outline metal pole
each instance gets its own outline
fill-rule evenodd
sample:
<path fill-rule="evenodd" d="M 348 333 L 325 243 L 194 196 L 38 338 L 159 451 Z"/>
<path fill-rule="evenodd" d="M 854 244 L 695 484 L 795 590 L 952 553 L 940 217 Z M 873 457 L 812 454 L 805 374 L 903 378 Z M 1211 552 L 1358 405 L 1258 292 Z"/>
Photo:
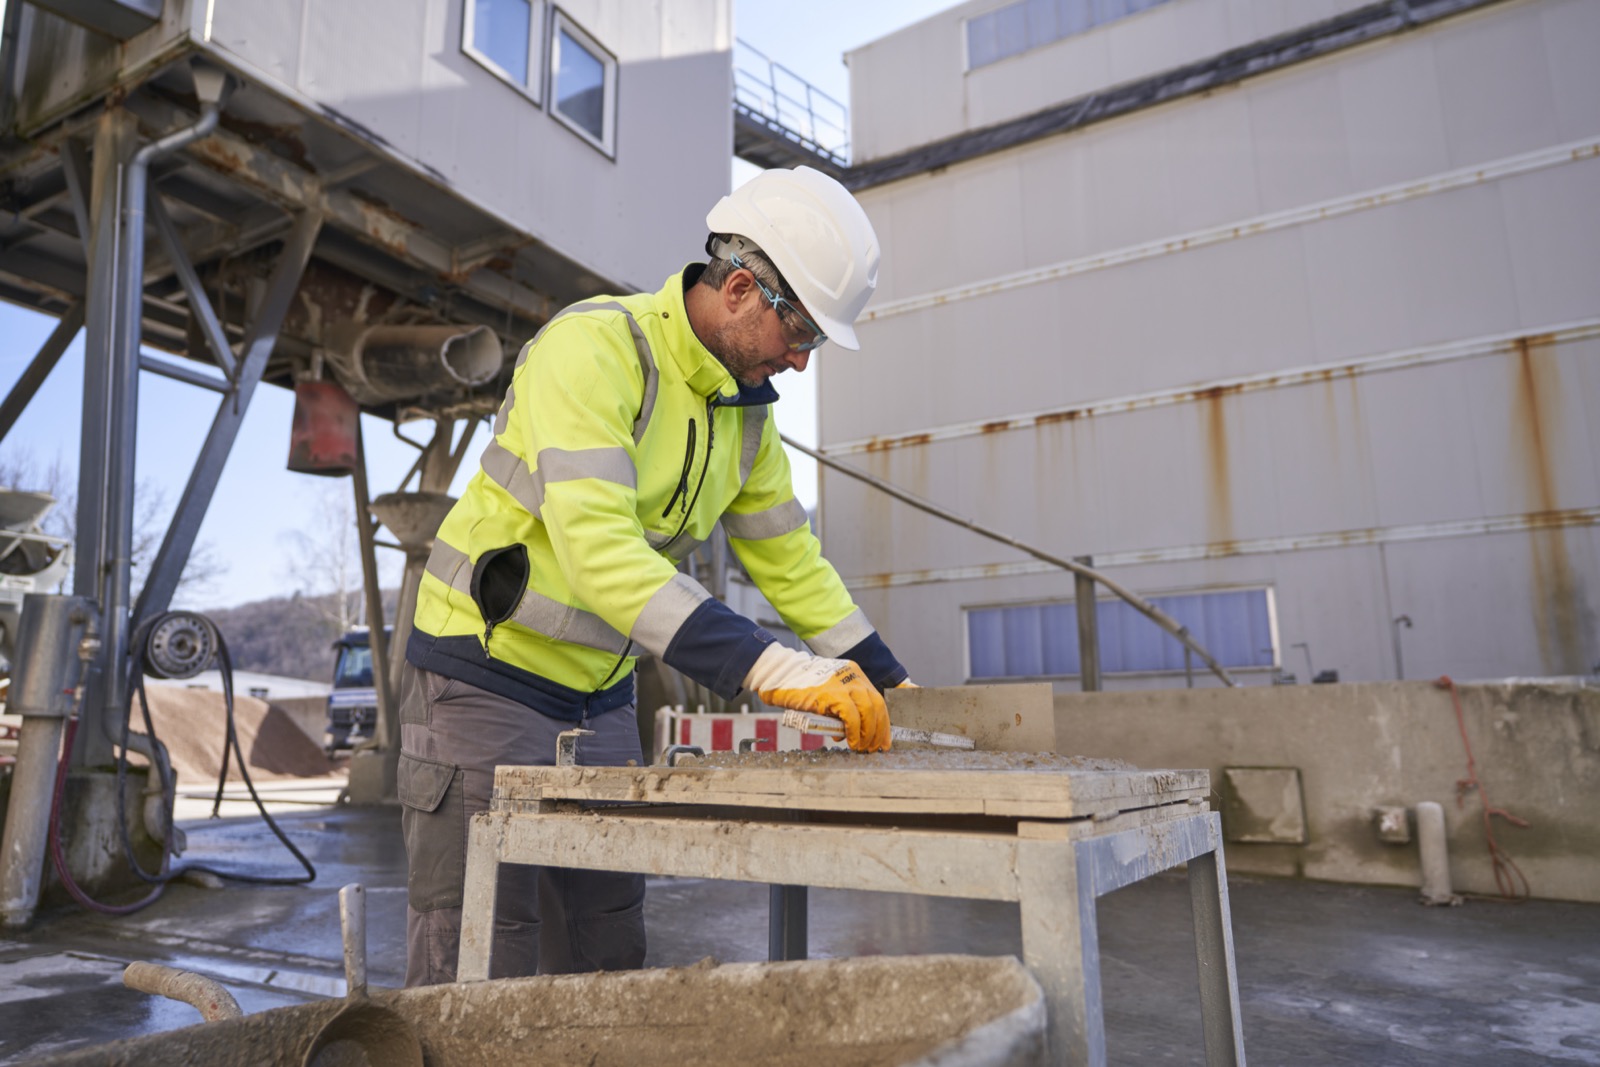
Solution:
<path fill-rule="evenodd" d="M 1096 587 L 1094 579 L 1080 572 L 1074 572 L 1075 598 L 1077 616 L 1081 690 L 1086 692 L 1101 691 L 1101 684 L 1097 618 Z M 1092 556 L 1080 556 L 1076 560 L 1087 568 L 1092 566 Z"/>
<path fill-rule="evenodd" d="M 808 886 L 769 885 L 769 961 L 803 960 L 808 958 Z"/>
<path fill-rule="evenodd" d="M 783 443 L 824 465 L 865 483 L 907 504 L 987 538 L 998 541 L 1043 561 L 1077 574 L 1082 574 L 1098 582 L 1194 651 L 1227 686 L 1237 684 L 1215 658 L 1197 642 L 1185 627 L 1159 608 L 1101 572 L 1073 561 L 1053 555 L 919 498 L 883 480 L 842 463 L 785 435 L 779 435 Z"/>
<path fill-rule="evenodd" d="M 373 661 L 373 672 L 378 708 L 374 736 L 381 746 L 392 733 L 397 742 L 399 732 L 394 693 L 390 686 L 388 642 L 384 632 L 385 621 L 375 555 L 374 524 L 371 515 L 363 432 L 358 417 L 356 438 L 357 460 L 352 476 L 356 521 L 363 573 L 363 581 L 369 628 L 369 645 Z"/>
<path fill-rule="evenodd" d="M 83 325 L 85 317 L 85 302 L 77 301 L 68 308 L 53 331 L 0 405 L 0 440 L 4 439 L 66 350 L 76 338 Z"/>
<path fill-rule="evenodd" d="M 94 651 L 82 641 L 90 634 L 94 616 L 90 603 L 80 597 L 28 595 L 24 600 L 8 711 L 23 719 L 5 819 L 3 842 L 0 846 L 0 920 L 8 927 L 27 926 L 33 918 L 41 889 L 56 775 L 61 755 L 61 743 L 83 674 L 83 654 Z"/>
<path fill-rule="evenodd" d="M 1405 677 L 1403 667 L 1402 644 L 1400 631 L 1402 626 L 1407 629 L 1412 628 L 1413 624 L 1409 614 L 1403 614 L 1391 620 L 1392 637 L 1397 679 L 1403 681 Z"/>
<path fill-rule="evenodd" d="M 111 762 L 112 746 L 99 724 L 123 704 L 123 663 L 127 640 L 126 619 L 109 610 L 119 567 L 125 584 L 128 547 L 114 540 L 111 515 L 122 507 L 131 488 L 118 485 L 112 459 L 122 445 L 121 425 L 132 418 L 128 397 L 122 394 L 128 382 L 115 374 L 122 264 L 120 214 L 123 172 L 132 151 L 138 121 L 123 108 L 109 108 L 98 119 L 92 156 L 84 374 L 75 547 L 74 594 L 102 605 L 102 646 L 99 670 L 93 673 L 81 714 L 85 722 L 72 757 L 74 766 L 98 766 Z"/>

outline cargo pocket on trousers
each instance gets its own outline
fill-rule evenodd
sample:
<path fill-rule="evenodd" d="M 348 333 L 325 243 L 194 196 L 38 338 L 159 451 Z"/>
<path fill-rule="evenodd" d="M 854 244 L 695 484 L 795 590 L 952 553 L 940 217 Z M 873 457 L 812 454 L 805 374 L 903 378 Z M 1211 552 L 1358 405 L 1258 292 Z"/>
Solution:
<path fill-rule="evenodd" d="M 419 913 L 462 906 L 467 831 L 464 796 L 464 775 L 455 765 L 402 753 L 397 767 L 397 793 L 402 805 L 402 825 L 407 857 L 408 902 Z"/>

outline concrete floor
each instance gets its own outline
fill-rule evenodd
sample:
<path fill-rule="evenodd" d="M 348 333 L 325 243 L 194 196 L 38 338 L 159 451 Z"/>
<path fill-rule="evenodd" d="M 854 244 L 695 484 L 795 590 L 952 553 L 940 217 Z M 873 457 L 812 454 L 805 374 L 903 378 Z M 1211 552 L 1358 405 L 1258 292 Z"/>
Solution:
<path fill-rule="evenodd" d="M 1457 909 L 1422 909 L 1410 890 L 1234 878 L 1230 886 L 1247 1055 L 1253 1064 L 1470 1065 L 1600 1064 L 1600 906 L 1537 902 L 1514 906 L 1475 900 Z M 225 982 L 247 1013 L 343 993 L 336 893 L 341 885 L 358 881 L 369 887 L 369 967 L 374 986 L 398 985 L 403 971 L 404 865 L 396 811 L 328 808 L 292 811 L 278 819 L 319 870 L 311 887 L 206 889 L 181 883 L 136 916 L 115 919 L 71 910 L 46 916 L 29 932 L 0 940 L 0 1063 L 46 1062 L 51 1053 L 197 1023 L 194 1008 L 125 990 L 119 976 L 127 961 L 149 960 L 209 974 Z M 1161 876 L 1101 899 L 1100 916 L 1108 1043 L 1112 1063 L 1200 1063 L 1200 1026 L 1186 880 Z M 812 956 L 958 952 L 1016 955 L 1021 950 L 1014 905 L 822 890 L 811 892 Z M 678 966 L 710 956 L 728 962 L 765 958 L 767 893 L 765 886 L 663 879 L 652 882 L 647 907 L 650 966 Z M 270 874 L 294 874 L 295 865 L 258 819 L 189 822 L 190 859 Z"/>

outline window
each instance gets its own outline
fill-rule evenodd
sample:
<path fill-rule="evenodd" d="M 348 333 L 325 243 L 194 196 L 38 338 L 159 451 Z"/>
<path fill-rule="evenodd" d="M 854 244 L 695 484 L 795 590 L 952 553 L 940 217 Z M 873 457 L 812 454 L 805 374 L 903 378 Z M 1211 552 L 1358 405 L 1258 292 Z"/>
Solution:
<path fill-rule="evenodd" d="M 617 60 L 562 12 L 557 10 L 553 24 L 551 50 L 551 112 L 562 122 L 607 155 L 614 156 Z"/>
<path fill-rule="evenodd" d="M 967 69 L 973 70 L 1161 4 L 1167 0 L 1020 0 L 967 21 Z"/>
<path fill-rule="evenodd" d="M 1030 604 L 967 609 L 968 676 L 975 679 L 1073 676 L 1080 672 L 1076 606 L 1071 600 Z M 1272 589 L 1259 588 L 1157 596 L 1148 599 L 1183 625 L 1226 668 L 1271 668 L 1277 664 L 1277 628 Z M 1172 672 L 1185 670 L 1184 645 L 1123 600 L 1097 600 L 1097 620 L 1102 673 L 1112 674 Z M 1204 669 L 1197 659 L 1194 667 Z"/>
<path fill-rule="evenodd" d="M 540 103 L 541 73 L 539 65 L 542 52 L 540 45 L 544 20 L 544 0 L 464 0 L 463 51 L 487 69 L 513 86 L 536 103 Z"/>

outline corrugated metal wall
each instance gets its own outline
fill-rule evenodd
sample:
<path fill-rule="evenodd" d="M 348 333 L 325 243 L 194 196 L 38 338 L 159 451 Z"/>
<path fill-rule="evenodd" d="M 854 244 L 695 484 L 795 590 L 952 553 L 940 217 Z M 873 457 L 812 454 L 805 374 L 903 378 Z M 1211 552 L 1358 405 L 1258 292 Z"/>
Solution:
<path fill-rule="evenodd" d="M 1582 0 L 1512 0 L 1241 83 L 859 193 L 885 245 L 882 285 L 862 331 L 865 352 L 824 361 L 820 404 L 823 447 L 921 495 L 1062 554 L 1093 554 L 1147 592 L 1265 584 L 1276 591 L 1282 665 L 1306 680 L 1306 653 L 1347 680 L 1394 678 L 1393 618 L 1415 621 L 1400 634 L 1408 677 L 1586 673 L 1600 658 L 1594 612 L 1600 597 L 1600 210 L 1600 5 Z M 827 551 L 920 681 L 963 681 L 962 606 L 1072 597 L 1070 578 L 1017 563 L 1021 556 L 826 474 L 821 511 Z M 1086 34 L 1117 55 L 1160 43 L 1212 10 L 1240 24 L 1283 7 L 1264 0 L 1178 0 Z M 885 84 L 913 54 L 888 40 L 851 56 L 858 85 Z M 1070 40 L 983 69 L 1063 62 Z M 905 32 L 937 36 L 941 16 Z"/>

